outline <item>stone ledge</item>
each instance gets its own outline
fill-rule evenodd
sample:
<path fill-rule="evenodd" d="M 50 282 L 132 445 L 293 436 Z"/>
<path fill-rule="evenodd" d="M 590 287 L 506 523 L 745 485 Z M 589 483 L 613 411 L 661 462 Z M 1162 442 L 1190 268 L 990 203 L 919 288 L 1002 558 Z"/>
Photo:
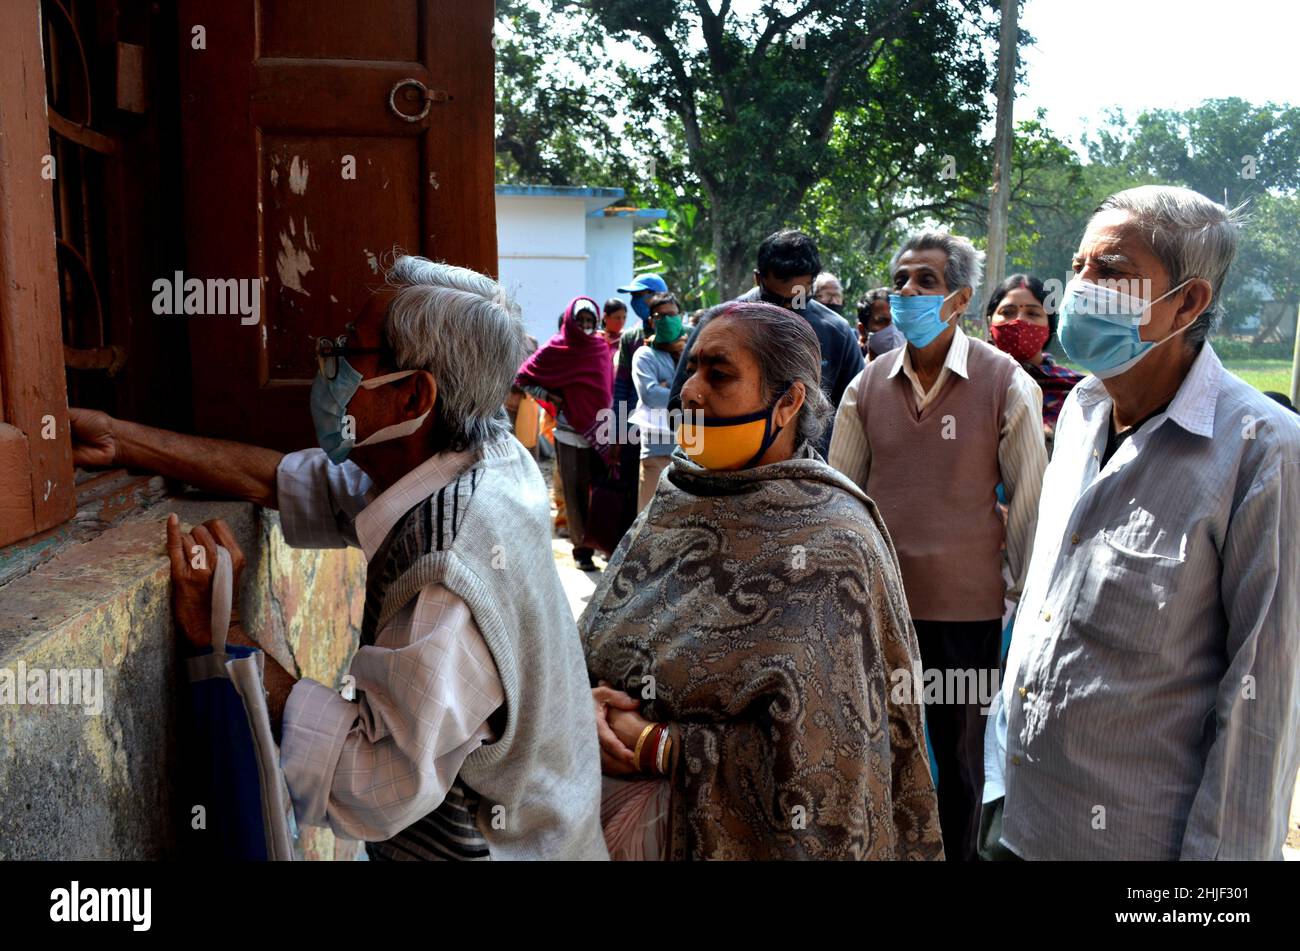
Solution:
<path fill-rule="evenodd" d="M 176 640 L 170 611 L 170 573 L 165 551 L 165 520 L 175 510 L 187 526 L 217 517 L 227 520 L 248 561 L 240 586 L 245 627 L 282 663 L 326 684 L 335 684 L 355 647 L 364 599 L 364 559 L 355 551 L 298 551 L 286 547 L 275 514 L 244 503 L 177 497 L 126 518 L 87 542 L 70 546 L 28 574 L 0 587 L 0 668 L 97 668 L 103 671 L 103 711 L 95 716 L 65 705 L 0 705 L 0 859 L 145 859 L 174 855 L 176 804 L 170 778 L 175 776 Z M 335 857 L 334 839 L 326 830 L 305 830 L 303 846 L 308 857 Z"/>

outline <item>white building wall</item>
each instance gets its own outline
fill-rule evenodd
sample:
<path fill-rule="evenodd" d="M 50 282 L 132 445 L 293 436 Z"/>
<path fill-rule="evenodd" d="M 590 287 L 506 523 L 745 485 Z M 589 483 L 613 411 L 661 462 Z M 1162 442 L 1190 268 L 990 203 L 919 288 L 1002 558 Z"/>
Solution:
<path fill-rule="evenodd" d="M 498 278 L 519 303 L 527 331 L 543 343 L 556 333 L 559 316 L 571 298 L 586 291 L 588 256 L 585 200 L 579 197 L 524 196 L 496 195 L 496 210 L 498 245 Z"/>
<path fill-rule="evenodd" d="M 633 243 L 634 219 L 630 217 L 601 217 L 587 217 L 587 242 L 588 258 L 586 272 L 587 293 L 603 305 L 606 299 L 617 296 L 628 303 L 630 295 L 618 293 L 617 288 L 630 282 L 633 277 Z M 630 312 L 626 328 L 634 328 L 639 321 Z"/>

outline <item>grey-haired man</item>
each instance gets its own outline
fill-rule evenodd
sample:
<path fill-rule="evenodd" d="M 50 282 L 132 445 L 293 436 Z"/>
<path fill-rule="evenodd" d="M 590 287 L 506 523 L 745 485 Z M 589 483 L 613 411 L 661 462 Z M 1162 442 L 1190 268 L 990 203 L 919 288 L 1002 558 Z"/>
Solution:
<path fill-rule="evenodd" d="M 1036 541 L 998 706 L 990 723 L 984 850 L 992 858 L 1005 849 L 1023 859 L 1280 859 L 1300 749 L 1300 428 L 1294 416 L 1225 370 L 1206 339 L 1239 236 L 1236 215 L 1190 189 L 1148 185 L 1112 195 L 1100 204 L 1083 237 L 1059 309 L 1059 336 L 1069 357 L 1094 374 L 1074 388 L 1061 410 L 1053 459 L 1046 473 Z"/>
<path fill-rule="evenodd" d="M 848 386 L 839 405 L 828 461 L 875 499 L 897 550 L 924 666 L 941 674 L 945 695 L 927 698 L 927 723 L 937 771 L 940 821 L 948 860 L 975 859 L 983 768 L 984 714 L 999 665 L 1004 601 L 1017 599 L 1029 558 L 1046 455 L 1041 424 L 1041 389 L 1011 358 L 982 341 L 966 336 L 957 323 L 980 281 L 981 255 L 967 239 L 936 230 L 911 234 L 891 262 L 893 322 L 908 344 L 870 363 Z M 1008 503 L 1005 521 L 998 508 L 999 484 Z"/>
<path fill-rule="evenodd" d="M 524 354 L 524 330 L 516 309 L 495 282 L 473 271 L 404 256 L 388 272 L 388 287 L 373 295 L 342 337 L 320 341 L 311 405 L 320 447 L 288 454 L 236 443 L 183 436 L 74 410 L 74 454 L 79 464 L 122 464 L 152 469 L 205 488 L 280 509 L 285 539 L 296 548 L 361 547 L 369 561 L 360 647 L 350 663 L 355 702 L 316 681 L 295 678 L 267 657 L 266 684 L 273 724 L 281 729 L 281 762 L 299 821 L 367 842 L 372 859 L 607 858 L 599 821 L 600 777 L 594 714 L 577 628 L 550 558 L 549 494 L 534 461 L 513 436 L 501 406 Z M 199 526 L 186 538 L 173 519 L 168 525 L 178 626 L 196 649 L 210 643 L 211 572 L 191 572 L 180 553 L 202 546 L 233 548 L 233 538 L 220 522 Z M 521 587 L 510 564 L 528 563 L 531 583 Z M 234 626 L 231 642 L 257 646 Z"/>

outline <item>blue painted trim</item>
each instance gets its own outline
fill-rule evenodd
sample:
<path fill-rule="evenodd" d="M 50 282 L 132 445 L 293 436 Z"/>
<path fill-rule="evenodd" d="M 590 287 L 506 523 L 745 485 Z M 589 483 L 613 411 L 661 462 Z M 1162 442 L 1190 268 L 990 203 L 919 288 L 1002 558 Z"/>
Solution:
<path fill-rule="evenodd" d="M 587 218 L 624 218 L 629 217 L 640 220 L 653 220 L 666 219 L 668 215 L 666 209 L 643 208 L 616 211 L 611 213 L 606 209 L 599 209 L 589 212 Z"/>
<path fill-rule="evenodd" d="M 625 189 L 610 187 L 527 185 L 497 185 L 494 192 L 499 195 L 545 197 L 592 198 L 609 198 L 610 203 L 625 196 Z"/>

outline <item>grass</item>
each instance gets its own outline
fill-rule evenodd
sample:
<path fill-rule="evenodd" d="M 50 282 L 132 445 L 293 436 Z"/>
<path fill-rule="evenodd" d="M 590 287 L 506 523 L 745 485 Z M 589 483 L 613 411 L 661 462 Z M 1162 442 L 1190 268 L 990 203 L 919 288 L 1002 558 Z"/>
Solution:
<path fill-rule="evenodd" d="M 1290 395 L 1291 371 L 1291 361 L 1280 359 L 1258 359 L 1222 358 L 1225 368 L 1261 392 L 1273 391 Z M 1058 357 L 1058 363 L 1062 363 L 1080 372 L 1085 372 L 1080 368 Z"/>
<path fill-rule="evenodd" d="M 1235 359 L 1223 361 L 1228 370 L 1259 390 L 1280 392 L 1289 395 L 1291 382 L 1291 361 L 1270 359 Z"/>

